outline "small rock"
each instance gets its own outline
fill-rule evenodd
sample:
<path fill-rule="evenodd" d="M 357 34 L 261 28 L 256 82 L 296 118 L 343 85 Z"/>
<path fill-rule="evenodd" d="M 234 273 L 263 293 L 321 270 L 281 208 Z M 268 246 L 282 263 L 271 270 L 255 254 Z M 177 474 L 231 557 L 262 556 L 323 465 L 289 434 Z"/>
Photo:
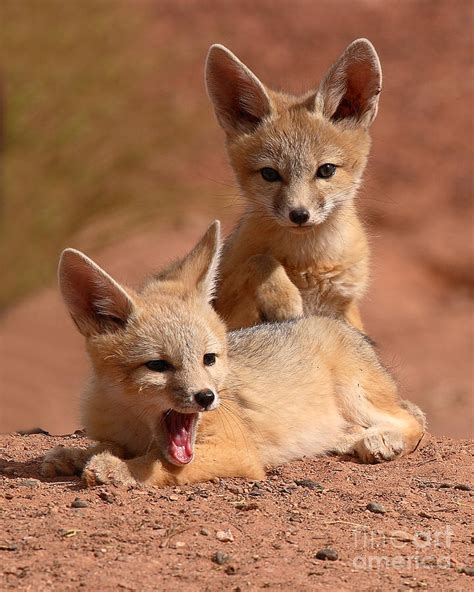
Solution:
<path fill-rule="evenodd" d="M 457 569 L 458 572 L 472 577 L 473 575 L 474 577 L 474 568 L 470 567 L 462 567 Z"/>
<path fill-rule="evenodd" d="M 176 541 L 173 546 L 175 547 L 173 548 L 182 548 L 186 546 L 186 543 L 183 541 Z"/>
<path fill-rule="evenodd" d="M 380 514 L 385 514 L 386 512 L 384 506 L 378 503 L 374 502 L 371 502 L 367 504 L 366 509 L 373 513 Z"/>
<path fill-rule="evenodd" d="M 73 434 L 70 435 L 70 438 L 76 439 L 80 437 L 84 437 L 85 435 L 85 430 L 81 429 L 77 429 L 79 430 L 75 430 Z"/>
<path fill-rule="evenodd" d="M 169 495 L 168 498 L 171 501 L 177 501 L 179 500 L 179 496 L 177 495 L 171 494 L 173 495 Z"/>
<path fill-rule="evenodd" d="M 419 511 L 419 516 L 423 518 L 431 519 L 432 517 L 433 516 L 423 511 L 421 511 L 420 513 Z"/>
<path fill-rule="evenodd" d="M 315 556 L 316 559 L 323 560 L 336 561 L 338 558 L 338 554 L 334 549 L 330 548 L 323 548 L 318 551 Z"/>
<path fill-rule="evenodd" d="M 107 502 L 108 503 L 114 503 L 116 499 L 115 495 L 110 492 L 104 491 L 100 491 L 99 494 L 99 496 L 102 500 Z"/>
<path fill-rule="evenodd" d="M 467 491 L 471 491 L 472 489 L 472 487 L 466 484 L 460 484 L 460 483 L 454 485 L 454 489 L 458 490 Z"/>
<path fill-rule="evenodd" d="M 219 541 L 224 542 L 230 542 L 234 541 L 233 533 L 229 530 L 225 531 L 221 530 L 223 531 L 217 531 L 216 533 L 216 537 Z"/>
<path fill-rule="evenodd" d="M 60 532 L 61 536 L 66 538 L 70 538 L 76 536 L 80 531 L 76 529 L 62 529 Z"/>
<path fill-rule="evenodd" d="M 219 565 L 222 565 L 227 562 L 232 558 L 228 555 L 227 555 L 220 551 L 216 551 L 212 556 L 211 560 L 215 563 Z"/>
<path fill-rule="evenodd" d="M 236 504 L 235 505 L 236 509 L 243 511 L 247 511 L 254 510 L 259 508 L 258 504 L 255 502 L 248 502 L 250 503 L 244 502 L 240 502 Z"/>
<path fill-rule="evenodd" d="M 17 545 L 13 544 L 0 544 L 0 551 L 15 551 L 18 549 Z"/>
<path fill-rule="evenodd" d="M 74 508 L 85 508 L 89 507 L 89 503 L 87 501 L 80 498 L 75 498 L 71 504 L 71 507 Z"/>
<path fill-rule="evenodd" d="M 20 486 L 34 488 L 38 487 L 42 484 L 41 483 L 38 479 L 23 479 L 18 482 L 19 487 Z"/>
<path fill-rule="evenodd" d="M 321 484 L 314 481 L 310 479 L 297 479 L 299 480 L 295 480 L 295 484 L 301 487 L 304 487 L 313 490 L 321 492 L 325 489 L 323 487 Z"/>
<path fill-rule="evenodd" d="M 225 570 L 224 570 L 227 575 L 234 575 L 237 573 L 238 569 L 236 566 L 232 565 L 227 565 L 229 566 L 226 566 Z"/>
<path fill-rule="evenodd" d="M 10 500 L 12 500 L 14 498 L 13 494 L 9 493 L 6 493 L 5 495 L 5 499 Z"/>
<path fill-rule="evenodd" d="M 210 535 L 210 531 L 209 530 L 205 528 L 201 528 L 199 532 L 200 534 L 204 536 L 208 536 Z"/>

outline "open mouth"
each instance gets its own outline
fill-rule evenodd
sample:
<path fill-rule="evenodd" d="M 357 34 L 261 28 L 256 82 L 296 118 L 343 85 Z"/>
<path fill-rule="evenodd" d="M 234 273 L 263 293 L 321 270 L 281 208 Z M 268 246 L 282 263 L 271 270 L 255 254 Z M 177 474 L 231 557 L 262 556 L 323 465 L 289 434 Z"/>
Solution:
<path fill-rule="evenodd" d="M 194 453 L 193 447 L 195 436 L 195 430 L 198 417 L 198 413 L 183 414 L 174 410 L 170 410 L 165 413 L 164 420 L 167 433 L 167 449 L 168 459 L 174 464 L 180 465 L 187 464 L 192 461 Z"/>

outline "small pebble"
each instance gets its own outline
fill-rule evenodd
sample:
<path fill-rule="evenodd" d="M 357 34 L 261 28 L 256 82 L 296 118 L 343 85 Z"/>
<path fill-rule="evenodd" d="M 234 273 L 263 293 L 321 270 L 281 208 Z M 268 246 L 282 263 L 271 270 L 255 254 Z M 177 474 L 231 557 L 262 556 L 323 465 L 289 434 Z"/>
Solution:
<path fill-rule="evenodd" d="M 100 493 L 99 491 L 99 496 L 102 500 L 107 502 L 108 503 L 114 503 L 116 498 L 115 499 L 115 495 L 109 492 L 105 491 L 101 491 Z"/>
<path fill-rule="evenodd" d="M 227 555 L 220 551 L 216 551 L 212 556 L 212 558 L 211 558 L 213 562 L 219 565 L 222 565 L 230 560 L 232 558 L 228 555 Z"/>
<path fill-rule="evenodd" d="M 380 514 L 385 514 L 386 512 L 384 506 L 378 503 L 374 502 L 371 502 L 367 504 L 366 509 L 373 513 Z"/>
<path fill-rule="evenodd" d="M 420 513 L 419 511 L 419 516 L 423 518 L 431 519 L 432 517 L 431 515 L 423 511 L 421 511 Z"/>
<path fill-rule="evenodd" d="M 210 531 L 209 530 L 205 528 L 201 528 L 199 532 L 200 532 L 200 534 L 204 536 L 208 536 L 210 535 Z"/>
<path fill-rule="evenodd" d="M 89 507 L 89 503 L 87 501 L 80 498 L 75 498 L 71 504 L 71 507 L 74 508 L 84 508 Z"/>
<path fill-rule="evenodd" d="M 234 541 L 233 533 L 229 530 L 225 531 L 217 531 L 216 536 L 217 539 L 222 542 L 230 542 Z"/>
<path fill-rule="evenodd" d="M 182 548 L 186 546 L 186 543 L 183 541 L 176 541 L 174 544 L 174 548 Z"/>
<path fill-rule="evenodd" d="M 37 479 L 23 479 L 16 483 L 20 486 L 28 487 L 33 488 L 39 487 L 42 483 Z"/>
<path fill-rule="evenodd" d="M 307 488 L 313 490 L 320 491 L 320 492 L 324 490 L 323 486 L 321 484 L 314 481 L 310 479 L 297 479 L 299 480 L 295 480 L 296 485 Z"/>
<path fill-rule="evenodd" d="M 454 489 L 458 490 L 467 491 L 471 491 L 472 489 L 472 487 L 466 484 L 455 484 L 454 487 Z"/>
<path fill-rule="evenodd" d="M 259 508 L 258 504 L 255 502 L 248 502 L 250 503 L 244 502 L 240 502 L 236 504 L 235 503 L 235 508 L 242 511 L 247 511 L 254 510 Z"/>
<path fill-rule="evenodd" d="M 473 575 L 474 577 L 474 568 L 470 567 L 462 567 L 458 569 L 458 572 L 472 577 Z"/>
<path fill-rule="evenodd" d="M 334 549 L 330 548 L 323 548 L 318 551 L 315 556 L 316 559 L 323 560 L 336 561 L 338 558 L 338 554 Z"/>
<path fill-rule="evenodd" d="M 173 495 L 169 495 L 168 498 L 171 501 L 177 501 L 179 500 L 179 496 L 172 494 Z"/>

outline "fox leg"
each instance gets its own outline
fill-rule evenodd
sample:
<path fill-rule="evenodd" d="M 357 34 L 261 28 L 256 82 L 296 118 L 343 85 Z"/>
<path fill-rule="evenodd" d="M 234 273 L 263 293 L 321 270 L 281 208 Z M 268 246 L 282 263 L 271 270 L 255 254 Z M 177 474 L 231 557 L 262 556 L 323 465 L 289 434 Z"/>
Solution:
<path fill-rule="evenodd" d="M 424 415 L 418 407 L 411 403 L 403 401 L 399 405 L 394 406 L 392 410 L 386 410 L 377 418 L 380 422 L 367 428 L 361 437 L 354 445 L 353 452 L 365 463 L 375 463 L 392 460 L 410 453 L 417 449 L 425 434 L 426 423 Z"/>
<path fill-rule="evenodd" d="M 303 315 L 303 301 L 299 290 L 290 280 L 284 267 L 273 257 L 269 255 L 257 255 L 249 259 L 247 263 L 250 275 L 249 282 L 253 287 L 258 308 L 262 319 L 275 322 L 289 320 Z"/>
<path fill-rule="evenodd" d="M 250 258 L 224 279 L 218 290 L 218 297 L 215 304 L 216 309 L 226 322 L 229 330 L 252 326 L 265 321 L 283 321 L 302 316 L 303 312 L 303 301 L 299 290 L 289 278 L 283 266 L 273 257 L 269 255 L 256 255 Z"/>
<path fill-rule="evenodd" d="M 412 452 L 418 447 L 425 433 L 426 427 L 425 415 L 415 404 L 399 399 L 396 383 L 380 364 L 375 354 L 368 344 L 360 342 L 359 347 L 365 350 L 365 363 L 360 358 L 357 365 L 353 366 L 349 357 L 345 366 L 345 373 L 356 377 L 356 381 L 340 385 L 337 395 L 339 407 L 346 424 L 345 432 L 341 440 L 340 452 L 355 454 L 363 463 L 375 463 L 392 460 Z"/>
<path fill-rule="evenodd" d="M 103 442 L 85 449 L 77 448 L 65 447 L 61 445 L 54 448 L 47 452 L 43 459 L 40 469 L 41 475 L 45 477 L 53 477 L 65 475 L 80 475 L 89 460 L 95 455 L 105 450 L 113 451 L 117 455 L 123 454 L 123 449 L 118 445 L 111 443 Z"/>

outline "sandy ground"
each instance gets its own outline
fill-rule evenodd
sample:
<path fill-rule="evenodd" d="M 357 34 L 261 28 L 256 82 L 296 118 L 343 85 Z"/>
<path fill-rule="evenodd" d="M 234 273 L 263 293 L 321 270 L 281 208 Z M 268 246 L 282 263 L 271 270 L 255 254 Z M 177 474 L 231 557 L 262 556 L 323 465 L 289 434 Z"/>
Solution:
<path fill-rule="evenodd" d="M 192 155 L 156 154 L 157 159 L 166 159 L 175 178 L 190 185 L 213 179 L 215 198 L 203 216 L 185 210 L 178 228 L 153 218 L 147 227 L 135 229 L 98 252 L 88 248 L 93 229 L 68 243 L 83 248 L 120 280 L 133 284 L 171 258 L 184 254 L 214 217 L 225 218 L 228 230 L 233 222 L 238 194 L 224 158 L 223 138 L 206 97 L 203 82 L 203 63 L 208 46 L 217 40 L 228 45 L 270 85 L 296 91 L 313 87 L 330 63 L 354 37 L 368 36 L 378 49 L 385 74 L 379 114 L 373 128 L 373 150 L 359 201 L 362 217 L 366 220 L 373 250 L 372 281 L 362 309 L 368 333 L 377 342 L 386 365 L 394 371 L 404 397 L 414 400 L 427 412 L 432 434 L 472 438 L 474 421 L 473 289 L 472 130 L 472 85 L 468 73 L 472 50 L 472 9 L 468 1 L 450 2 L 339 2 L 338 18 L 326 24 L 335 4 L 326 0 L 279 3 L 276 11 L 272 2 L 234 2 L 221 11 L 214 2 L 149 1 L 133 3 L 134 9 L 146 11 L 148 27 L 142 34 L 143 56 L 173 54 L 173 68 L 163 77 L 148 80 L 142 100 L 200 113 L 207 134 Z M 0 332 L 0 377 L 1 383 L 0 432 L 41 425 L 53 433 L 68 433 L 79 427 L 78 399 L 87 369 L 81 342 L 53 286 L 12 307 L 3 317 Z"/>
<path fill-rule="evenodd" d="M 385 465 L 364 466 L 347 459 L 330 458 L 306 459 L 272 470 L 265 481 L 254 482 L 232 479 L 190 486 L 157 489 L 127 489 L 111 486 L 85 489 L 78 478 L 43 480 L 38 473 L 38 458 L 53 445 L 84 446 L 87 440 L 75 435 L 62 437 L 5 435 L 0 437 L 0 512 L 3 526 L 0 535 L 0 590 L 135 590 L 188 591 L 319 590 L 468 590 L 473 572 L 472 533 L 472 444 L 465 440 L 433 439 L 410 457 Z M 317 559 L 318 551 L 329 548 L 338 555 L 336 560 Z M 380 512 L 375 513 L 366 508 L 372 502 Z"/>

